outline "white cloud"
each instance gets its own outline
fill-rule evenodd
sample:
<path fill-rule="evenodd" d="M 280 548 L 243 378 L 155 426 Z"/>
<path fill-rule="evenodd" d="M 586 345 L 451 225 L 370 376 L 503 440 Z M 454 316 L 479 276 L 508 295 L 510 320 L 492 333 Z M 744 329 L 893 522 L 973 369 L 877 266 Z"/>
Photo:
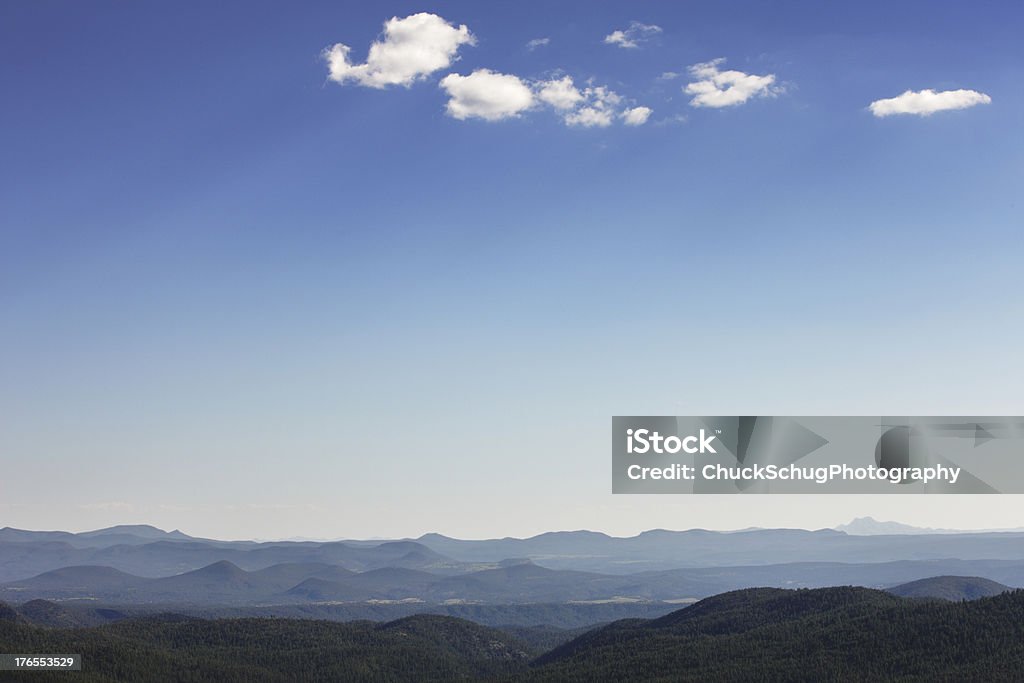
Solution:
<path fill-rule="evenodd" d="M 877 100 L 870 104 L 870 111 L 877 117 L 908 114 L 922 116 L 928 116 L 939 111 L 963 109 L 991 102 L 991 97 L 978 91 L 963 89 L 937 92 L 929 88 L 918 92 L 908 90 L 896 97 Z"/>
<path fill-rule="evenodd" d="M 513 74 L 500 73 L 482 67 L 466 75 L 451 72 L 440 80 L 439 87 L 447 93 L 446 113 L 459 121 L 474 118 L 492 121 L 514 118 L 541 105 L 549 107 L 559 114 L 567 126 L 607 127 L 619 118 L 625 125 L 634 126 L 645 124 L 652 110 L 644 106 L 628 107 L 619 95 L 603 86 L 578 88 L 570 76 L 564 75 L 546 80 L 527 80 Z M 340 84 L 352 83 L 373 88 L 384 88 L 396 85 L 408 87 L 438 71 L 448 69 L 457 59 L 460 46 L 476 44 L 476 38 L 465 25 L 456 26 L 438 15 L 424 12 L 400 18 L 393 17 L 385 22 L 382 35 L 370 45 L 365 63 L 352 63 L 350 46 L 338 43 L 324 50 L 323 56 L 328 65 L 329 79 Z M 623 47 L 634 47 L 661 31 L 660 27 L 633 21 L 627 29 L 613 32 L 604 41 Z M 531 50 L 550 44 L 550 37 L 540 37 L 529 41 L 525 46 Z"/>
<path fill-rule="evenodd" d="M 768 96 L 778 93 L 779 89 L 773 87 L 775 76 L 771 74 L 761 76 L 749 74 L 734 70 L 721 71 L 718 66 L 724 62 L 724 57 L 710 61 L 694 65 L 689 68 L 690 74 L 699 80 L 685 86 L 684 92 L 693 96 L 690 102 L 691 106 L 718 108 L 739 105 L 756 96 Z"/>
<path fill-rule="evenodd" d="M 617 107 L 622 103 L 622 98 L 617 94 L 603 86 L 589 87 L 583 91 L 584 105 L 577 109 L 565 115 L 563 119 L 567 125 L 587 127 L 606 127 L 611 125 L 617 113 Z"/>
<path fill-rule="evenodd" d="M 652 110 L 644 106 L 628 107 L 621 96 L 603 86 L 589 86 L 582 90 L 576 86 L 569 75 L 530 83 L 515 75 L 498 73 L 481 68 L 467 76 L 452 73 L 441 80 L 440 87 L 448 93 L 447 113 L 455 119 L 481 118 L 490 122 L 515 117 L 542 104 L 559 113 L 566 125 L 584 127 L 608 127 L 618 118 L 626 125 L 637 126 L 646 122 Z"/>
<path fill-rule="evenodd" d="M 652 125 L 659 126 L 681 125 L 687 123 L 688 120 L 685 114 L 677 114 L 673 116 L 664 118 L 654 122 Z"/>
<path fill-rule="evenodd" d="M 463 120 L 474 117 L 494 121 L 517 116 L 534 105 L 534 94 L 530 87 L 521 79 L 514 75 L 497 73 L 486 69 L 479 69 L 466 76 L 451 73 L 440 81 L 440 85 L 448 94 L 447 113 L 454 118 Z"/>
<path fill-rule="evenodd" d="M 645 42 L 653 36 L 662 32 L 661 26 L 644 24 L 637 21 L 632 21 L 627 29 L 621 30 L 616 30 L 604 37 L 604 43 L 618 46 L 624 48 L 638 48 L 641 43 Z"/>
<path fill-rule="evenodd" d="M 392 85 L 408 86 L 432 73 L 448 67 L 456 60 L 459 47 L 465 44 L 475 45 L 475 38 L 464 24 L 457 28 L 437 14 L 419 13 L 403 18 L 394 17 L 385 23 L 383 37 L 370 46 L 366 63 L 353 65 L 349 60 L 350 47 L 339 43 L 323 51 L 328 65 L 330 79 L 340 84 L 352 81 L 367 87 L 382 88 Z"/>
<path fill-rule="evenodd" d="M 537 93 L 538 99 L 558 110 L 572 109 L 584 99 L 584 95 L 576 88 L 571 77 L 565 75 L 564 78 L 545 81 L 538 84 Z"/>
<path fill-rule="evenodd" d="M 644 106 L 639 106 L 631 108 L 625 109 L 620 115 L 626 125 L 631 126 L 639 126 L 645 124 L 652 113 L 652 109 Z"/>
<path fill-rule="evenodd" d="M 665 71 L 657 78 L 660 80 L 673 80 L 682 75 L 677 72 L 669 71 Z"/>
<path fill-rule="evenodd" d="M 610 126 L 613 120 L 613 112 L 606 109 L 588 106 L 584 107 L 565 116 L 564 120 L 566 124 L 571 126 L 592 127 L 606 127 Z"/>

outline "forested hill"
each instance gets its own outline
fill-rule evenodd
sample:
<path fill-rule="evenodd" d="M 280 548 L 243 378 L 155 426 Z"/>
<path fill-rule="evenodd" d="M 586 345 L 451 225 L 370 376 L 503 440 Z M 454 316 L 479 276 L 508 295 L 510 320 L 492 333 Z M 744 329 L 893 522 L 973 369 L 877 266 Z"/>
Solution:
<path fill-rule="evenodd" d="M 408 681 L 489 680 L 524 671 L 533 654 L 525 643 L 507 633 L 456 618 L 432 615 L 418 615 L 383 624 L 363 621 L 346 623 L 283 619 L 234 619 L 202 620 L 170 615 L 133 620 L 96 628 L 72 629 L 47 629 L 20 623 L 8 614 L 8 619 L 0 621 L 0 653 L 82 653 L 83 672 L 32 672 L 31 681 L 68 681 L 71 676 L 76 682 L 125 681 L 133 682 L 186 680 L 201 683 L 250 683 L 256 681 L 342 681 L 353 680 Z M 0 672 L 0 681 L 23 681 L 27 675 Z"/>
<path fill-rule="evenodd" d="M 1024 590 L 969 602 L 946 603 L 905 599 L 870 589 L 843 587 L 822 589 L 751 589 L 715 596 L 656 620 L 627 620 L 592 631 L 540 657 L 532 674 L 540 680 L 577 681 L 659 680 L 670 681 L 734 681 L 760 677 L 770 680 L 814 681 L 827 680 L 994 680 L 1019 681 L 1024 670 Z"/>
<path fill-rule="evenodd" d="M 946 576 L 937 576 L 914 581 L 888 588 L 888 592 L 903 597 L 934 598 L 948 600 L 972 600 L 984 597 L 990 597 L 1013 589 L 1003 584 L 980 577 Z"/>
<path fill-rule="evenodd" d="M 1020 680 L 1024 659 L 1024 590 L 968 602 L 905 599 L 877 590 L 845 587 L 824 589 L 751 589 L 718 595 L 654 620 L 626 620 L 599 628 L 541 655 L 510 633 L 450 617 L 421 615 L 383 624 L 280 619 L 233 619 L 201 620 L 172 616 L 130 620 L 95 628 L 47 629 L 29 623 L 15 611 L 0 607 L 0 652 L 83 653 L 84 671 L 74 675 L 76 681 L 428 681 L 432 680 L 569 681 L 660 680 L 664 681 L 825 680 Z M 32 681 L 66 681 L 68 673 L 35 672 Z M 8 674 L 0 674 L 0 681 L 25 679 Z"/>

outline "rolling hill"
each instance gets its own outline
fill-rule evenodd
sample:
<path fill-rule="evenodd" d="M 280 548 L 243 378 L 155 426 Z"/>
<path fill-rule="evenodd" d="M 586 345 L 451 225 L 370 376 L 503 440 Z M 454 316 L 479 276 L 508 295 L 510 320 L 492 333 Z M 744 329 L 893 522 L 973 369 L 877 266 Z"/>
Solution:
<path fill-rule="evenodd" d="M 966 600 L 973 600 L 984 597 L 989 597 L 1013 590 L 1011 587 L 980 577 L 950 576 L 939 576 L 922 579 L 886 589 L 892 594 L 904 597 L 935 598 L 953 601 Z"/>
<path fill-rule="evenodd" d="M 524 671 L 530 658 L 536 654 L 526 643 L 505 632 L 455 618 L 432 615 L 418 615 L 383 624 L 367 622 L 340 623 L 309 620 L 260 619 L 199 620 L 167 615 L 84 629 L 53 629 L 0 618 L 0 652 L 74 652 L 83 654 L 83 669 L 74 679 L 91 682 L 120 680 L 143 681 L 183 680 L 225 683 L 257 681 L 325 681 L 358 680 L 422 681 L 479 680 L 503 678 Z M 33 671 L 32 681 L 60 681 L 67 678 L 66 672 Z"/>
<path fill-rule="evenodd" d="M 32 578 L 0 585 L 0 599 L 16 602 L 38 599 L 93 603 L 117 607 L 148 605 L 179 609 L 218 606 L 355 603 L 407 601 L 427 605 L 456 604 L 565 604 L 623 602 L 689 602 L 727 591 L 750 587 L 813 588 L 839 584 L 883 588 L 938 576 L 971 575 L 1008 585 L 1024 586 L 1024 561 L 911 561 L 863 564 L 813 563 L 684 569 L 623 575 L 548 569 L 524 560 L 453 576 L 400 567 L 385 567 L 359 572 L 324 563 L 285 563 L 248 571 L 224 559 L 195 570 L 160 578 L 139 577 L 108 567 L 76 566 L 53 570 Z"/>
<path fill-rule="evenodd" d="M 885 592 L 849 587 L 807 590 L 751 589 L 719 595 L 653 621 L 628 620 L 593 630 L 537 658 L 530 679 L 558 681 L 617 681 L 634 679 L 676 681 L 797 680 L 1016 680 L 1024 657 L 1024 592 L 1018 591 L 969 602 L 908 601 Z"/>
<path fill-rule="evenodd" d="M 592 681 L 903 680 L 1018 680 L 1024 653 L 1024 590 L 966 602 L 905 599 L 883 591 L 843 587 L 814 590 L 750 589 L 715 596 L 656 619 L 627 619 L 590 630 L 543 653 L 538 648 L 569 636 L 551 629 L 492 629 L 459 618 L 419 615 L 383 623 L 274 619 L 195 619 L 171 614 L 119 622 L 93 628 L 41 628 L 0 602 L 0 652 L 82 652 L 86 669 L 75 677 L 84 681 L 182 679 L 199 682 L 379 680 L 402 681 L 482 680 L 499 681 Z M 35 672 L 32 680 L 59 681 L 68 674 Z"/>

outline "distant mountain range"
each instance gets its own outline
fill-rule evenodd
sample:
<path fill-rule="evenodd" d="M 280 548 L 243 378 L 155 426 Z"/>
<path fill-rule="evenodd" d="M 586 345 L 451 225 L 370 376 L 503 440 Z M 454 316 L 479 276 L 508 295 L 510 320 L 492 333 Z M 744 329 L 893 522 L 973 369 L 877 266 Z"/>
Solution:
<path fill-rule="evenodd" d="M 854 535 L 835 530 L 753 529 L 733 532 L 652 530 L 627 539 L 590 531 L 552 532 L 524 539 L 461 540 L 431 533 L 416 539 L 381 541 L 290 542 L 223 541 L 197 538 L 148 526 L 120 526 L 86 533 L 0 529 L 0 599 L 21 603 L 36 599 L 86 601 L 110 607 L 177 605 L 191 608 L 309 605 L 316 613 L 331 605 L 414 604 L 428 608 L 456 605 L 599 604 L 686 603 L 726 591 L 761 586 L 786 588 L 846 585 L 886 588 L 937 576 L 974 576 L 1008 586 L 1024 586 L 1024 532 Z M 860 528 L 884 523 L 855 519 Z"/>
<path fill-rule="evenodd" d="M 136 545 L 161 540 L 178 540 L 182 541 L 203 540 L 211 543 L 215 542 L 207 539 L 196 539 L 176 530 L 169 532 L 147 525 L 121 525 L 92 531 L 75 533 L 60 531 L 29 531 L 7 527 L 0 529 L 0 543 L 5 542 L 35 543 L 42 542 L 61 542 L 77 548 L 102 547 L 119 544 Z"/>
<path fill-rule="evenodd" d="M 1024 586 L 1024 560 L 941 560 L 876 563 L 805 563 L 680 569 L 617 575 L 544 568 L 528 561 L 458 574 L 445 574 L 398 567 L 386 567 L 357 572 L 326 563 L 285 563 L 248 571 L 224 559 L 197 570 L 160 578 L 141 577 L 103 566 L 71 566 L 0 585 L 0 600 L 19 602 L 40 599 L 119 606 L 139 605 L 174 606 L 178 608 L 224 605 L 307 605 L 373 603 L 401 603 L 425 605 L 573 603 L 585 604 L 666 602 L 681 604 L 731 590 L 762 586 L 794 588 L 851 585 L 884 588 L 934 576 L 975 574 L 1013 586 Z"/>
<path fill-rule="evenodd" d="M 164 577 L 197 569 L 225 559 L 249 571 L 283 563 L 317 563 L 334 565 L 355 571 L 392 567 L 412 568 L 444 573 L 457 573 L 477 568 L 470 564 L 445 557 L 421 544 L 409 541 L 356 544 L 336 542 L 320 543 L 225 541 L 192 538 L 176 532 L 157 537 L 148 531 L 142 537 L 117 529 L 87 535 L 58 532 L 31 532 L 9 529 L 0 529 L 0 582 L 27 577 L 61 567 L 86 565 L 110 567 L 142 577 Z"/>
<path fill-rule="evenodd" d="M 943 534 L 1010 533 L 1019 533 L 1024 532 L 1024 528 L 994 529 L 969 531 L 937 528 L 917 527 L 893 521 L 878 521 L 869 516 L 857 518 L 846 524 L 838 526 L 834 529 L 851 535 L 902 535 Z"/>
<path fill-rule="evenodd" d="M 903 597 L 934 598 L 953 601 L 974 600 L 985 597 L 991 597 L 1012 590 L 1009 586 L 980 577 L 950 576 L 937 576 L 918 580 L 888 588 L 888 592 Z"/>
<path fill-rule="evenodd" d="M 803 562 L 845 562 L 856 563 L 955 558 L 1024 559 L 1024 532 L 898 535 L 853 535 L 830 529 L 812 531 L 793 529 L 758 529 L 725 533 L 696 529 L 684 531 L 652 530 L 633 537 L 621 538 L 590 531 L 552 532 L 525 539 L 461 540 L 428 533 L 415 541 L 445 556 L 469 562 L 496 562 L 508 557 L 526 557 L 545 567 L 621 574 L 686 567 L 734 566 Z"/>

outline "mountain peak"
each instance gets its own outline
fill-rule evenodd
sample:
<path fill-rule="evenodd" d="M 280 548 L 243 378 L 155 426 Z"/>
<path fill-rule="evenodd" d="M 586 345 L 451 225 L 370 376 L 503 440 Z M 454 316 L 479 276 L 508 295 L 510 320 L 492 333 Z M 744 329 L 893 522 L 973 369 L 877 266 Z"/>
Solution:
<path fill-rule="evenodd" d="M 854 518 L 850 523 L 837 526 L 834 530 L 851 535 L 883 535 L 933 533 L 937 530 L 916 527 L 893 521 L 879 521 L 869 516 Z"/>

